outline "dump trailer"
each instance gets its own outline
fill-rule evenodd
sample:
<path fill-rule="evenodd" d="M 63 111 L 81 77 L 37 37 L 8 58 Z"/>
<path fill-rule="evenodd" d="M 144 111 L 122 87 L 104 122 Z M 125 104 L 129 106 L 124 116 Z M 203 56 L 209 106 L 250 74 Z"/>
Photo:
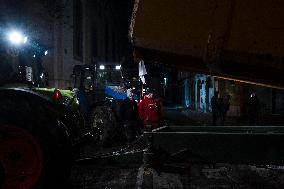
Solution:
<path fill-rule="evenodd" d="M 280 88 L 284 88 L 284 17 L 282 13 L 284 9 L 284 2 L 277 0 L 270 1 L 262 0 L 237 1 L 233 0 L 192 0 L 170 1 L 154 0 L 135 0 L 134 8 L 129 33 L 130 39 L 135 48 L 134 59 L 138 61 L 143 60 L 149 63 L 159 63 L 183 71 L 185 70 L 233 80 Z M 163 161 L 168 162 L 169 159 L 180 161 L 181 159 L 203 161 L 210 163 L 219 163 L 270 164 L 283 164 L 283 127 L 203 127 L 186 126 L 182 127 L 171 126 L 144 133 L 147 139 L 149 148 L 146 157 L 150 164 L 155 162 L 159 164 Z"/>
<path fill-rule="evenodd" d="M 284 16 L 282 13 L 284 9 L 284 2 L 279 0 L 268 1 L 266 0 L 251 0 L 247 1 L 225 0 L 195 0 L 191 1 L 187 0 L 176 1 L 172 0 L 167 1 L 155 0 L 136 0 L 135 2 L 129 35 L 131 40 L 137 51 L 135 55 L 149 62 L 157 62 L 162 63 L 180 70 L 186 70 L 234 80 L 276 87 L 283 88 L 284 74 Z"/>

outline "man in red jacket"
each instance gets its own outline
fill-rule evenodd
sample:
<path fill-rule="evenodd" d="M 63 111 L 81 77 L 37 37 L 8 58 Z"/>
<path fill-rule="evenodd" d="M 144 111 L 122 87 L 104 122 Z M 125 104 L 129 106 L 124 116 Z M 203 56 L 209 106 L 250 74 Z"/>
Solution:
<path fill-rule="evenodd" d="M 159 123 L 161 118 L 161 104 L 159 100 L 155 98 L 154 93 L 151 91 L 149 91 L 148 94 L 146 94 L 144 98 L 138 105 L 139 115 L 142 120 L 143 120 L 144 124 L 144 128 L 146 131 L 150 131 L 159 127 Z"/>

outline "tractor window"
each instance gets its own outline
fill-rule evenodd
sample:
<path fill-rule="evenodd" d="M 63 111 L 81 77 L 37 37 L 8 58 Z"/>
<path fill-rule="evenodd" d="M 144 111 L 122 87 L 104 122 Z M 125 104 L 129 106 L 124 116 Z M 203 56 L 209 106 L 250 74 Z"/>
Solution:
<path fill-rule="evenodd" d="M 87 90 L 93 90 L 93 76 L 91 71 L 87 70 L 85 70 L 84 79 L 84 89 Z"/>
<path fill-rule="evenodd" d="M 97 77 L 99 83 L 103 85 L 108 85 L 115 86 L 120 85 L 122 80 L 121 73 L 122 72 L 115 70 L 110 70 L 112 69 L 104 71 L 99 71 L 98 75 L 98 79 Z"/>
<path fill-rule="evenodd" d="M 75 70 L 73 75 L 74 79 L 74 88 L 80 88 L 80 81 L 81 75 L 81 71 L 77 69 L 78 70 Z"/>

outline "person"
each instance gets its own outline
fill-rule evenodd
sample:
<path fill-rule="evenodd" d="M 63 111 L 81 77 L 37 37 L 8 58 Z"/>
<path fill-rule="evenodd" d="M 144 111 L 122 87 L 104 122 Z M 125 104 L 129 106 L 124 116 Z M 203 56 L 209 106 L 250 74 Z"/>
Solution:
<path fill-rule="evenodd" d="M 220 125 L 223 126 L 224 126 L 228 110 L 229 110 L 230 104 L 230 97 L 231 96 L 227 95 L 226 96 L 218 98 L 218 107 L 219 109 L 217 114 L 220 120 Z"/>
<path fill-rule="evenodd" d="M 218 105 L 218 91 L 215 91 L 213 97 L 211 99 L 212 117 L 212 125 L 216 126 L 217 120 L 218 108 L 219 110 Z"/>
<path fill-rule="evenodd" d="M 138 107 L 140 116 L 143 120 L 144 125 L 144 129 L 147 131 L 151 131 L 159 127 L 159 125 L 161 117 L 161 103 L 155 96 L 154 91 L 147 91 L 145 96 L 143 100 L 140 102 Z"/>
<path fill-rule="evenodd" d="M 252 93 L 251 93 L 248 103 L 248 117 L 249 125 L 257 125 L 259 120 L 259 116 L 260 104 L 258 98 L 254 92 Z"/>
<path fill-rule="evenodd" d="M 231 97 L 228 93 L 223 99 L 223 103 L 222 112 L 223 116 L 222 114 L 223 121 L 222 119 L 223 126 L 226 119 L 228 110 L 229 112 L 230 106 L 230 101 Z"/>
<path fill-rule="evenodd" d="M 225 118 L 225 108 L 224 99 L 223 97 L 219 97 L 218 99 L 218 103 L 217 116 L 217 124 L 223 126 L 224 126 Z"/>
<path fill-rule="evenodd" d="M 120 112 L 121 118 L 125 129 L 125 133 L 127 141 L 128 145 L 129 144 L 135 140 L 136 135 L 138 131 L 138 109 L 137 104 L 134 99 L 134 94 L 132 90 L 133 89 L 128 89 L 127 92 L 127 97 L 123 100 L 121 105 Z"/>

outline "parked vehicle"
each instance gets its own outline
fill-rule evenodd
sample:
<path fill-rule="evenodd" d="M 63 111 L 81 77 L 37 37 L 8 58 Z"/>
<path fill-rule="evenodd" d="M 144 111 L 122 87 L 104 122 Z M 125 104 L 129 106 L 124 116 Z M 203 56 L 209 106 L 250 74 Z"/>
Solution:
<path fill-rule="evenodd" d="M 126 98 L 126 90 L 124 87 L 120 70 L 120 66 L 115 69 L 116 64 L 110 65 L 105 64 L 105 70 L 97 70 L 95 65 L 78 65 L 74 67 L 74 90 L 67 90 L 52 88 L 46 88 L 46 80 L 44 76 L 44 71 L 41 66 L 35 68 L 33 64 L 41 64 L 40 57 L 37 62 L 33 62 L 35 58 L 30 52 L 22 51 L 16 56 L 25 56 L 27 61 L 23 61 L 18 57 L 14 57 L 8 53 L 4 42 L 0 46 L 1 53 L 0 68 L 0 74 L 1 78 L 0 85 L 0 176 L 1 184 L 5 188 L 29 188 L 33 187 L 48 188 L 52 188 L 60 186 L 69 175 L 73 159 L 74 149 L 87 139 L 99 139 L 103 143 L 119 142 L 118 139 L 123 140 L 123 135 L 115 139 L 115 137 L 123 133 L 119 125 L 119 117 L 117 113 L 119 108 L 119 100 Z"/>

